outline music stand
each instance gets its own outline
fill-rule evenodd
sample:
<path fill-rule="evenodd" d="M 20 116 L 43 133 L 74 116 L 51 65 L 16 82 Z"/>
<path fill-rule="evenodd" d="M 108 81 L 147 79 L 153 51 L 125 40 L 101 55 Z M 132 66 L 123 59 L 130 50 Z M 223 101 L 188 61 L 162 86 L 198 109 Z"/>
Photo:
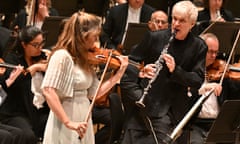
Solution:
<path fill-rule="evenodd" d="M 213 33 L 218 37 L 219 41 L 219 52 L 227 54 L 229 54 L 233 46 L 233 44 L 236 38 L 238 31 L 240 28 L 240 23 L 228 22 L 216 22 L 204 33 Z M 239 39 L 235 49 L 234 54 L 240 55 L 240 48 Z M 234 59 L 234 56 L 233 57 Z"/>
<path fill-rule="evenodd" d="M 128 26 L 124 42 L 123 43 L 123 48 L 122 53 L 126 55 L 130 54 L 131 51 L 134 45 L 138 44 L 143 38 L 146 32 L 149 30 L 148 25 L 147 23 L 128 23 Z"/>
<path fill-rule="evenodd" d="M 213 124 L 208 135 L 206 142 L 224 142 L 231 143 L 240 144 L 239 134 L 240 132 L 240 100 L 229 100 L 225 101 L 221 108 L 221 110 L 217 118 Z"/>
<path fill-rule="evenodd" d="M 56 16 L 48 16 L 50 17 L 46 17 L 42 26 L 42 29 L 45 33 L 46 31 L 45 39 L 46 37 L 46 42 L 45 47 L 47 48 L 51 47 L 55 45 L 58 39 L 58 35 L 60 34 L 61 30 L 60 31 L 62 21 L 68 17 Z"/>

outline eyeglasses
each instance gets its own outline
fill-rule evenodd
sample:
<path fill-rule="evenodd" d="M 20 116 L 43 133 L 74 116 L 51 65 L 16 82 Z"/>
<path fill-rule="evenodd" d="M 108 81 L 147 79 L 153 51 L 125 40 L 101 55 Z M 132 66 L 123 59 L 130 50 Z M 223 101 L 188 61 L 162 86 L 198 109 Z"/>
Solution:
<path fill-rule="evenodd" d="M 38 42 L 31 43 L 27 43 L 32 46 L 33 46 L 33 47 L 38 49 L 39 48 L 44 46 L 45 44 L 45 40 L 41 41 L 43 42 L 37 43 Z"/>
<path fill-rule="evenodd" d="M 209 50 L 208 49 L 207 53 L 212 54 L 218 55 L 219 51 Z"/>
<path fill-rule="evenodd" d="M 164 24 L 168 23 L 168 21 L 167 21 L 155 19 L 153 19 L 152 22 L 157 24 L 161 24 L 159 23 Z"/>

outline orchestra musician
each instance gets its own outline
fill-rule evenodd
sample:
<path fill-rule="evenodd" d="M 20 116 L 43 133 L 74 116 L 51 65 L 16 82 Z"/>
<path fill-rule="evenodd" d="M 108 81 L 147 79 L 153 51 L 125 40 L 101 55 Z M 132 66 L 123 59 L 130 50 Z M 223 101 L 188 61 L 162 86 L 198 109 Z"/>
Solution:
<path fill-rule="evenodd" d="M 197 35 L 201 34 L 210 24 L 212 22 L 232 22 L 234 21 L 234 17 L 231 11 L 228 10 L 224 8 L 224 4 L 226 0 L 203 0 L 204 2 L 204 9 L 200 11 L 199 10 L 198 18 L 197 20 L 198 24 L 195 29 Z"/>
<path fill-rule="evenodd" d="M 17 27 L 18 28 L 20 29 L 28 25 L 34 25 L 41 29 L 42 25 L 44 21 L 45 17 L 52 16 L 57 16 L 59 15 L 57 10 L 56 9 L 52 7 L 51 0 L 27 0 L 27 2 L 24 9 L 21 9 L 17 15 L 16 19 L 13 21 L 13 25 L 11 26 L 13 29 Z"/>
<path fill-rule="evenodd" d="M 169 25 L 168 20 L 168 16 L 165 12 L 161 10 L 156 10 L 158 11 L 154 11 L 151 16 L 151 18 L 148 22 L 148 26 L 150 30 L 154 31 L 158 30 L 167 29 Z"/>
<path fill-rule="evenodd" d="M 214 93 L 209 96 L 204 102 L 200 108 L 200 111 L 197 112 L 197 118 L 194 118 L 193 123 L 191 127 L 190 138 L 190 144 L 201 144 L 205 143 L 208 133 L 214 121 L 217 117 L 219 112 L 220 112 L 220 107 L 223 103 L 225 100 L 234 99 L 239 99 L 239 88 L 235 88 L 239 86 L 240 82 L 236 80 L 232 80 L 232 79 L 226 76 L 223 76 L 224 78 L 222 85 L 217 82 L 221 79 L 219 78 L 223 75 L 217 76 L 214 74 L 216 77 L 212 78 L 208 75 L 211 75 L 216 72 L 211 72 L 213 65 L 216 67 L 225 67 L 226 63 L 221 64 L 217 61 L 224 61 L 216 59 L 219 51 L 219 42 L 217 36 L 212 33 L 206 33 L 199 36 L 201 36 L 201 37 L 206 43 L 208 47 L 208 51 L 206 57 L 206 72 L 205 81 L 199 91 L 199 94 L 203 94 L 208 91 L 212 88 L 214 88 Z M 221 68 L 217 71 L 223 72 Z"/>
<path fill-rule="evenodd" d="M 23 136 L 24 131 L 20 129 L 13 126 L 8 125 L 0 123 L 0 144 L 26 144 L 25 139 Z M 5 89 L 6 89 L 12 85 L 18 76 L 22 73 L 23 69 L 23 67 L 21 66 L 15 66 L 14 70 L 12 70 L 12 71 L 9 78 L 4 81 L 1 80 L 0 91 L 0 107 L 4 100 L 6 99 L 7 95 L 5 91 Z M 1 67 L 0 70 L 1 71 L 0 74 L 1 75 L 5 72 L 6 68 L 5 67 Z"/>
<path fill-rule="evenodd" d="M 110 9 L 102 28 L 102 33 L 100 37 L 101 46 L 102 45 L 106 45 L 107 48 L 117 49 L 117 47 L 121 45 L 124 40 L 125 35 L 127 28 L 128 23 L 138 23 L 143 22 L 141 23 L 146 23 L 150 20 L 152 12 L 154 11 L 154 9 L 148 5 L 144 3 L 144 0 L 128 0 L 127 3 L 126 3 L 113 7 Z"/>
<path fill-rule="evenodd" d="M 121 144 L 131 144 L 136 143 L 140 144 L 153 143 L 162 143 L 172 129 L 182 118 L 191 105 L 192 103 L 192 97 L 188 97 L 190 89 L 191 90 L 196 92 L 204 80 L 205 58 L 207 50 L 207 47 L 203 40 L 198 37 L 196 37 L 191 33 L 191 29 L 195 24 L 197 19 L 198 11 L 197 9 L 191 1 L 179 1 L 173 7 L 171 29 L 149 32 L 143 40 L 129 56 L 129 58 L 139 62 L 144 62 L 145 66 L 141 71 L 138 70 L 134 67 L 128 66 L 128 67 L 120 83 L 123 102 L 126 115 L 123 140 Z M 135 104 L 141 99 L 145 92 L 146 96 L 143 102 L 145 106 L 144 109 Z M 147 92 L 145 90 L 149 85 L 153 78 L 155 78 L 150 88 Z M 186 143 L 185 138 L 177 140 L 180 143 Z M 162 53 L 165 49 L 166 46 L 168 53 Z M 161 63 L 153 64 L 160 59 Z M 154 73 L 160 69 L 158 75 Z"/>
<path fill-rule="evenodd" d="M 49 116 L 46 127 L 43 142 L 43 144 L 76 143 L 94 144 L 94 135 L 91 115 L 85 122 L 85 117 L 89 115 L 88 111 L 91 105 L 90 104 L 89 98 L 93 97 L 100 83 L 88 59 L 88 55 L 92 49 L 99 36 L 101 28 L 101 22 L 100 18 L 94 15 L 79 11 L 73 14 L 66 22 L 63 30 L 56 45 L 52 50 L 53 50 L 43 81 L 41 88 L 48 104 L 51 110 Z M 114 76 L 111 77 L 101 84 L 97 92 L 97 97 L 103 95 L 113 87 L 117 83 L 124 73 L 128 63 L 128 58 L 125 56 L 117 56 L 121 63 L 121 64 Z"/>
<path fill-rule="evenodd" d="M 199 13 L 198 17 L 198 21 L 229 21 L 234 21 L 234 17 L 231 11 L 228 10 L 223 7 L 225 0 L 204 0 L 204 2 L 205 8 L 201 11 Z"/>
<path fill-rule="evenodd" d="M 213 121 L 217 116 L 219 112 L 220 104 L 219 97 L 222 91 L 222 86 L 216 82 L 211 82 L 208 80 L 208 76 L 206 75 L 204 84 L 200 90 L 203 95 L 203 91 L 205 92 L 211 88 L 215 88 L 214 93 L 211 95 L 209 97 L 203 104 L 197 118 L 193 124 L 192 127 L 190 135 L 190 144 L 203 144 L 205 139 L 206 139 L 207 135 Z M 217 55 L 219 51 L 219 43 L 218 38 L 213 34 L 211 33 L 207 33 L 202 35 L 201 36 L 206 43 L 208 47 L 208 51 L 206 55 L 206 67 L 208 67 L 212 65 L 216 59 Z"/>
<path fill-rule="evenodd" d="M 31 83 L 32 77 L 35 73 L 39 71 L 44 72 L 46 68 L 47 63 L 38 63 L 32 58 L 41 55 L 41 51 L 43 47 L 45 42 L 44 40 L 43 33 L 39 28 L 32 26 L 27 26 L 20 31 L 18 35 L 14 38 L 15 40 L 10 46 L 8 50 L 4 55 L 4 62 L 15 65 L 21 65 L 25 68 L 25 72 L 18 76 L 14 83 L 10 87 L 6 88 L 7 97 L 4 102 L 0 108 L 0 121 L 4 124 L 13 126 L 18 128 L 24 131 L 23 135 L 27 138 L 26 144 L 37 144 L 38 138 L 42 138 L 44 129 L 48 114 L 48 108 L 38 109 L 33 105 L 33 94 L 31 90 Z M 9 77 L 11 70 L 9 67 L 4 74 L 4 78 Z"/>

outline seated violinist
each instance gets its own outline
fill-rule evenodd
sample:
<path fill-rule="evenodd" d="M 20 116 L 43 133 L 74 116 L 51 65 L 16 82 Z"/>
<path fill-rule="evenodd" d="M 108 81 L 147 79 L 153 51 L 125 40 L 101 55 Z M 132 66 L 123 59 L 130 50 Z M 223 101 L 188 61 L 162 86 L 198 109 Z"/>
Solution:
<path fill-rule="evenodd" d="M 20 65 L 24 66 L 26 73 L 19 75 L 12 86 L 8 87 L 6 90 L 8 96 L 0 108 L 0 121 L 4 124 L 11 125 L 16 127 L 24 131 L 23 135 L 26 135 L 27 139 L 27 143 L 24 144 L 30 144 L 37 143 L 38 138 L 42 137 L 48 115 L 48 109 L 37 109 L 33 104 L 33 97 L 34 95 L 31 90 L 31 85 L 32 77 L 38 72 L 45 72 L 47 64 L 45 63 L 36 63 L 36 60 L 32 58 L 41 56 L 42 51 L 41 51 L 44 45 L 44 41 L 43 32 L 39 28 L 32 26 L 28 26 L 20 30 L 18 35 L 14 38 L 15 42 L 10 45 L 8 50 L 4 56 L 4 61 L 11 64 L 16 65 Z M 4 77 L 9 77 L 10 73 L 11 73 L 11 69 L 7 69 L 5 73 L 4 72 Z"/>
<path fill-rule="evenodd" d="M 219 43 L 218 39 L 214 34 L 210 33 L 208 33 L 201 35 L 201 36 L 206 43 L 208 47 L 208 51 L 206 57 L 206 67 L 207 73 L 206 71 L 205 81 L 201 88 L 199 90 L 199 94 L 201 95 L 209 91 L 213 88 L 214 88 L 214 92 L 206 99 L 202 105 L 201 109 L 193 123 L 190 136 L 190 144 L 203 144 L 205 141 L 207 137 L 209 131 L 213 122 L 216 118 L 220 110 L 220 107 L 224 100 L 229 99 L 228 97 L 229 93 L 229 79 L 224 78 L 222 84 L 221 84 L 216 81 L 220 80 L 221 76 L 220 74 L 213 76 L 211 76 L 211 67 L 216 64 L 217 60 L 216 59 L 219 49 Z M 222 66 L 222 62 L 218 64 L 221 64 L 221 65 L 218 66 Z M 224 69 L 223 67 L 219 68 L 220 69 Z M 222 70 L 221 73 L 223 72 Z"/>

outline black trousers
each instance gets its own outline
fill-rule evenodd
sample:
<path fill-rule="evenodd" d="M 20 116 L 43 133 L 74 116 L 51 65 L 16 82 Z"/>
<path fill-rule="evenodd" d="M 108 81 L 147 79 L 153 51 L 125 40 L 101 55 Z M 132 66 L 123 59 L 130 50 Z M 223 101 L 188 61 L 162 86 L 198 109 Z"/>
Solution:
<path fill-rule="evenodd" d="M 99 129 L 95 135 L 95 143 L 98 144 L 109 144 L 110 133 L 111 123 L 111 118 L 110 109 L 108 108 L 98 107 L 94 107 L 92 117 L 93 119 L 93 123 L 98 124 L 98 123 L 103 124 L 104 124 L 104 128 L 103 126 L 100 130 Z"/>
<path fill-rule="evenodd" d="M 21 131 L 21 141 L 18 143 L 25 144 L 36 144 L 38 139 L 37 138 L 35 135 L 34 130 L 33 132 L 32 127 L 29 121 L 23 117 L 9 117 L 11 118 L 6 118 L 0 122 L 4 123 L 2 124 L 8 125 L 14 127 L 15 127 L 19 130 Z"/>
<path fill-rule="evenodd" d="M 0 123 L 0 144 L 24 144 L 23 139 L 22 141 L 23 135 L 24 132 L 21 129 L 14 127 L 6 125 Z"/>

